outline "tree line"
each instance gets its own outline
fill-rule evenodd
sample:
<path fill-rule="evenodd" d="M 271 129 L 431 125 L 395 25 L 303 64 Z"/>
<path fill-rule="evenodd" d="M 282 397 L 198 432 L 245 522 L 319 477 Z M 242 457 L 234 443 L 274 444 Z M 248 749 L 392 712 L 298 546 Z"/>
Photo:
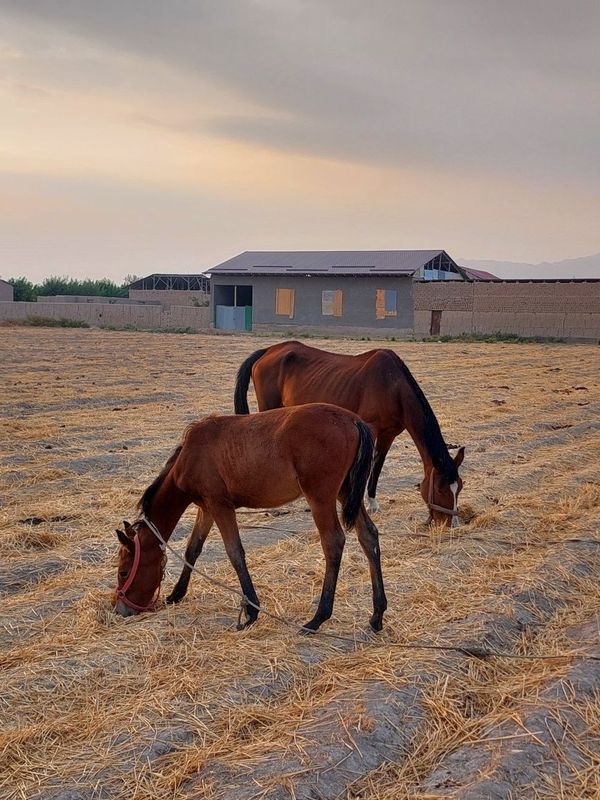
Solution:
<path fill-rule="evenodd" d="M 128 276 L 122 284 L 118 284 L 109 279 L 89 280 L 91 279 L 80 280 L 72 278 L 52 276 L 37 285 L 24 277 L 12 278 L 7 280 L 13 287 L 15 301 L 35 301 L 38 296 L 71 295 L 81 295 L 111 297 L 128 297 L 128 285 L 135 280 L 137 276 Z"/>

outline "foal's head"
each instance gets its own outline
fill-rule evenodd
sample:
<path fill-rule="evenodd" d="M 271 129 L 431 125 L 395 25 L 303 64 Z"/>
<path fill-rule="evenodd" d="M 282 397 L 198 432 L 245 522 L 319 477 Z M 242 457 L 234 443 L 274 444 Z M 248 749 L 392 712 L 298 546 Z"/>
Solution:
<path fill-rule="evenodd" d="M 458 508 L 458 497 L 463 485 L 458 470 L 463 461 L 465 448 L 461 446 L 453 459 L 441 469 L 433 467 L 427 471 L 419 486 L 420 493 L 428 507 L 430 514 L 428 523 L 436 522 L 451 527 L 459 527 Z"/>
<path fill-rule="evenodd" d="M 120 530 L 116 531 L 120 544 L 117 586 L 116 591 L 117 599 L 115 611 L 125 618 L 153 608 L 158 596 L 166 562 L 166 558 L 154 536 L 142 520 L 131 525 L 124 521 L 124 531 Z"/>

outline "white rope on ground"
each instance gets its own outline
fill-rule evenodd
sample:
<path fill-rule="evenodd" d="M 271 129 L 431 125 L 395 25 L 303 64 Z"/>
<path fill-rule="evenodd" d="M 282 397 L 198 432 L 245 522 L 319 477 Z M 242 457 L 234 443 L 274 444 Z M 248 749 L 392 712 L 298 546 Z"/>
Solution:
<path fill-rule="evenodd" d="M 520 544 L 514 540 L 503 538 L 490 539 L 489 537 L 474 535 L 468 533 L 438 537 L 438 542 L 441 543 L 447 542 L 458 543 L 463 540 L 474 541 L 496 544 L 516 545 Z M 579 543 L 600 545 L 600 539 L 590 538 L 573 538 L 550 540 L 526 541 L 522 543 L 524 546 L 535 547 L 575 543 Z M 429 533 L 410 532 L 397 535 L 401 538 L 413 538 L 417 537 L 430 539 L 434 537 Z"/>
<path fill-rule="evenodd" d="M 159 530 L 145 515 L 139 519 L 147 526 L 158 540 L 163 552 L 167 550 L 192 571 L 196 572 L 208 582 L 224 590 L 241 598 L 244 604 L 252 607 L 261 613 L 287 626 L 308 634 L 352 643 L 355 646 L 362 641 L 342 635 L 313 630 L 267 610 L 249 600 L 244 593 L 213 577 L 189 562 L 174 549 L 162 536 Z M 464 645 L 419 643 L 403 644 L 393 643 L 393 647 L 415 650 L 452 651 L 471 657 L 483 659 L 491 656 L 499 658 L 518 660 L 539 660 L 574 659 L 594 661 L 600 661 L 600 655 L 595 655 L 584 653 L 572 653 L 535 655 L 510 653 L 496 650 L 478 645 Z"/>

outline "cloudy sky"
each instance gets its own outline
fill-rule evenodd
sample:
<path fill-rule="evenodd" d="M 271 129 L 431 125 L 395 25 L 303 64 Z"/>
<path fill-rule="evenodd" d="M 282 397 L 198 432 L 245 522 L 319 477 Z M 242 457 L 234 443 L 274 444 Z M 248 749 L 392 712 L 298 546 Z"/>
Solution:
<path fill-rule="evenodd" d="M 596 0 L 524 0 L 502 3 L 492 0 L 95 0 L 0 0 L 0 275 L 24 274 L 37 279 L 52 273 L 120 279 L 129 273 L 202 270 L 245 249 L 446 248 L 456 259 L 557 260 L 600 251 L 600 2 Z"/>

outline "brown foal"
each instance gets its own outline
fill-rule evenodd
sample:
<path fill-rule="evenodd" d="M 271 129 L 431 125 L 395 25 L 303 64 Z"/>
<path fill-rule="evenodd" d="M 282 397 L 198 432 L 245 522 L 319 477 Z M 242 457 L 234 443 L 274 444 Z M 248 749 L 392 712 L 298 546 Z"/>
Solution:
<path fill-rule="evenodd" d="M 158 540 L 144 520 L 149 520 L 167 541 L 184 511 L 192 503 L 200 507 L 184 556 L 192 566 L 199 555 L 214 521 L 219 529 L 228 556 L 238 576 L 244 596 L 256 606 L 260 606 L 246 563 L 235 513 L 236 508 L 273 508 L 305 496 L 320 535 L 325 561 L 325 574 L 320 600 L 315 615 L 304 627 L 314 631 L 331 616 L 345 537 L 335 502 L 340 499 L 345 528 L 355 527 L 360 543 L 369 563 L 373 597 L 372 629 L 381 631 L 383 614 L 387 606 L 381 569 L 378 532 L 364 508 L 363 497 L 372 462 L 373 444 L 371 431 L 357 415 L 329 404 L 316 403 L 245 416 L 212 416 L 190 425 L 182 441 L 154 482 L 146 490 L 139 503 L 141 519 L 117 532 L 120 544 L 116 611 L 124 617 L 154 608 L 166 562 Z M 192 570 L 186 565 L 166 602 L 178 602 L 185 596 Z M 256 620 L 259 609 L 246 604 L 247 626 Z"/>

